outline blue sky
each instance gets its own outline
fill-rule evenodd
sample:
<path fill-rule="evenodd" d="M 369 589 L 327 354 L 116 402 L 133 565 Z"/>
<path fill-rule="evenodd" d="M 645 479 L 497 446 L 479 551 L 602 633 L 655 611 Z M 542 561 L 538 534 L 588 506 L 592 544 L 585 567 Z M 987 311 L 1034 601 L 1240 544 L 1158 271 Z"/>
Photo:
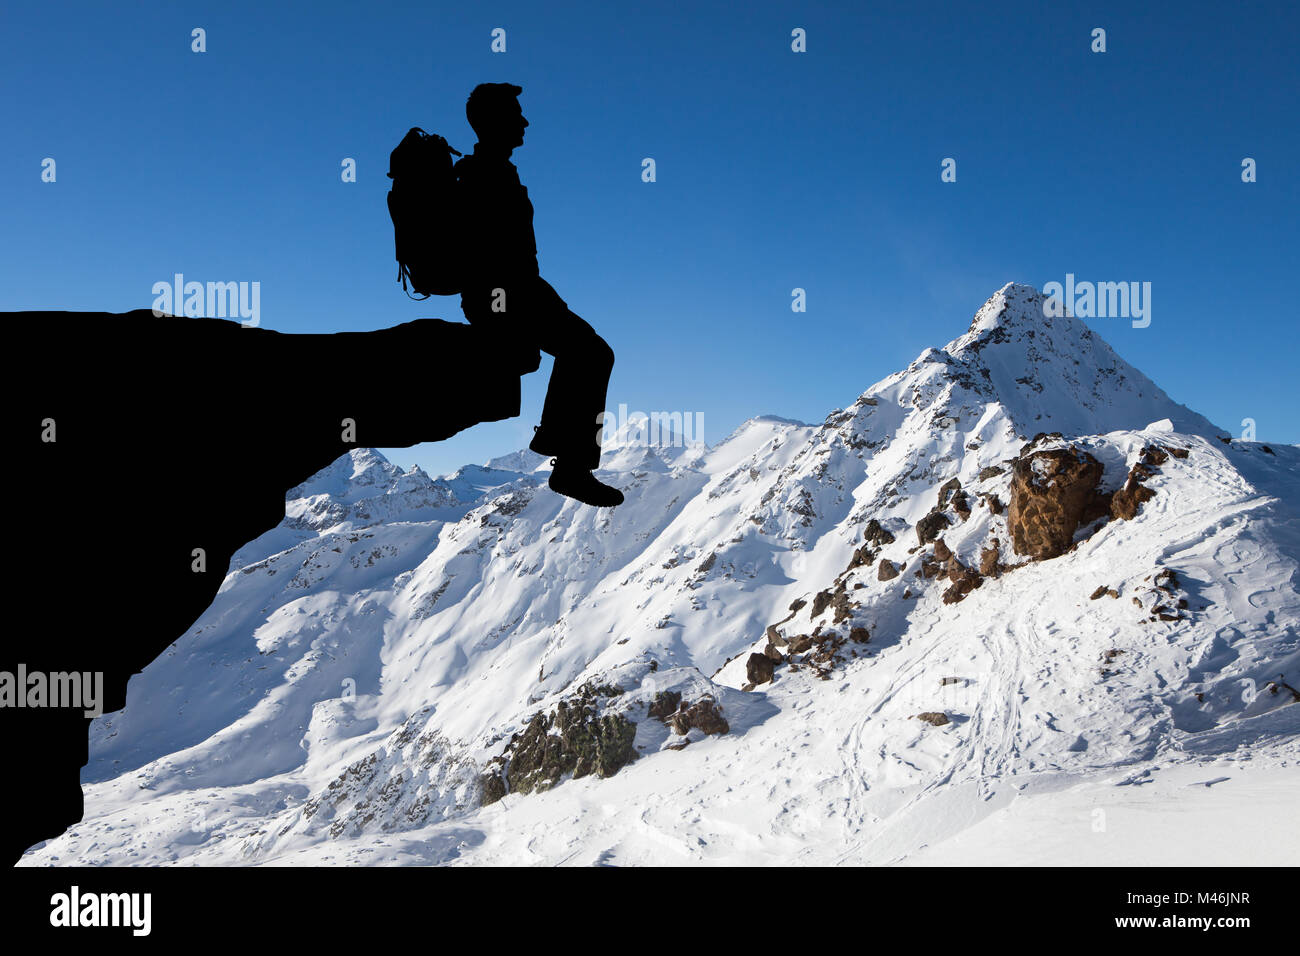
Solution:
<path fill-rule="evenodd" d="M 703 412 L 706 440 L 717 441 L 747 417 L 767 413 L 817 421 L 923 351 L 959 335 L 983 300 L 1006 281 L 1151 281 L 1152 325 L 1136 330 L 1123 318 L 1091 319 L 1094 328 L 1173 396 L 1235 434 L 1253 417 L 1261 441 L 1300 442 L 1297 419 L 1300 96 L 1292 44 L 1300 19 L 1294 4 L 1196 3 L 809 4 L 756 1 L 744 4 L 510 3 L 259 3 L 7 4 L 0 16 L 3 229 L 0 233 L 0 309 L 127 310 L 152 306 L 152 285 L 182 271 L 188 279 L 261 282 L 262 325 L 287 332 L 376 329 L 421 316 L 460 318 L 457 298 L 410 302 L 397 286 L 385 197 L 388 152 L 412 124 L 441 132 L 463 151 L 473 146 L 463 100 L 479 81 L 518 82 L 531 127 L 515 159 L 534 203 L 542 273 L 617 352 L 609 408 Z M 524 416 L 390 456 L 438 473 L 523 446 L 539 411 L 549 364 L 525 380 Z M 264 401 L 284 383 L 238 381 L 231 387 Z M 1107 29 L 1107 53 L 1090 52 L 1092 28 Z M 191 28 L 207 30 L 207 53 L 191 53 Z M 56 158 L 58 182 L 41 183 L 42 158 Z M 792 288 L 807 289 L 807 313 L 790 311 Z M 356 158 L 358 182 L 340 181 L 342 158 Z M 792 28 L 807 30 L 807 53 L 790 51 Z M 1257 160 L 1258 182 L 1241 182 L 1242 158 Z M 657 183 L 641 182 L 642 158 L 656 159 Z M 957 160 L 957 182 L 940 182 L 943 158 Z M 494 27 L 506 29 L 506 53 L 489 50 Z"/>

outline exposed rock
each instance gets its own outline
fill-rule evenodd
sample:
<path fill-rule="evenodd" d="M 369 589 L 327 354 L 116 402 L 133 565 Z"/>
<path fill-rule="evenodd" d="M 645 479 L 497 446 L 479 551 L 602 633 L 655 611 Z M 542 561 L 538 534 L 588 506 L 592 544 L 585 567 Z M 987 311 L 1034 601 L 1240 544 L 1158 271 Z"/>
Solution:
<path fill-rule="evenodd" d="M 772 680 L 774 672 L 774 660 L 765 654 L 751 653 L 746 664 L 746 676 L 750 683 L 757 684 L 767 683 Z"/>
<path fill-rule="evenodd" d="M 801 653 L 809 649 L 813 644 L 813 639 L 807 635 L 801 635 L 792 639 L 789 649 L 789 654 L 796 654 Z"/>
<path fill-rule="evenodd" d="M 834 611 L 832 619 L 833 623 L 838 624 L 848 619 L 852 616 L 855 607 L 849 599 L 847 591 L 837 591 L 832 602 L 833 610 Z"/>
<path fill-rule="evenodd" d="M 1141 461 L 1145 464 L 1158 467 L 1167 461 L 1169 456 L 1166 450 L 1160 446 L 1153 445 L 1149 445 L 1144 447 L 1141 453 Z"/>
<path fill-rule="evenodd" d="M 983 498 L 991 513 L 996 516 L 1002 515 L 1005 509 L 1003 504 L 999 497 L 995 494 L 991 493 L 983 496 Z"/>
<path fill-rule="evenodd" d="M 1098 586 L 1090 596 L 1090 600 L 1094 601 L 1106 594 L 1108 589 L 1105 584 Z"/>
<path fill-rule="evenodd" d="M 867 627 L 855 626 L 850 629 L 849 640 L 855 643 L 865 643 L 869 642 L 870 636 Z"/>
<path fill-rule="evenodd" d="M 961 484 L 958 478 L 954 477 L 941 485 L 938 491 L 938 499 L 936 510 L 944 508 L 948 503 L 950 496 L 961 490 Z"/>
<path fill-rule="evenodd" d="M 762 652 L 764 656 L 771 660 L 774 663 L 779 663 L 783 660 L 783 656 L 780 650 L 769 642 L 764 648 Z"/>
<path fill-rule="evenodd" d="M 670 718 L 670 724 L 675 733 L 683 735 L 696 728 L 706 735 L 729 733 L 729 724 L 722 715 L 721 709 L 711 697 L 706 696 L 701 698 L 693 704 L 682 708 Z"/>
<path fill-rule="evenodd" d="M 868 522 L 864 531 L 864 544 L 855 550 L 848 566 L 848 570 L 867 565 L 873 564 L 878 556 L 881 548 L 888 544 L 893 543 L 895 539 L 894 535 L 883 527 L 878 520 L 873 518 Z"/>
<path fill-rule="evenodd" d="M 899 576 L 900 572 L 897 566 L 892 561 L 881 557 L 878 570 L 878 581 L 885 581 L 891 580 Z"/>
<path fill-rule="evenodd" d="M 1052 439 L 1059 439 L 1063 438 L 1063 433 L 1059 431 L 1048 433 L 1042 432 L 1036 433 L 1024 447 L 1023 451 L 1027 451 L 1039 444 Z"/>
<path fill-rule="evenodd" d="M 823 590 L 815 595 L 813 599 L 811 611 L 811 617 L 816 617 L 823 613 L 830 604 L 832 600 L 832 592 L 829 590 Z"/>
<path fill-rule="evenodd" d="M 507 793 L 505 781 L 498 771 L 485 773 L 480 779 L 482 805 L 486 806 L 501 800 Z"/>
<path fill-rule="evenodd" d="M 1266 688 L 1272 695 L 1277 695 L 1282 690 L 1288 691 L 1292 698 L 1292 702 L 1300 702 L 1300 691 L 1288 684 L 1280 680 L 1269 682 Z"/>
<path fill-rule="evenodd" d="M 973 590 L 979 587 L 983 580 L 979 573 L 971 569 L 962 569 L 957 572 L 950 572 L 950 578 L 953 582 L 949 588 L 944 592 L 942 600 L 944 604 L 950 604 L 960 602 Z"/>
<path fill-rule="evenodd" d="M 648 717 L 664 721 L 677 710 L 680 704 L 682 695 L 675 691 L 664 691 L 657 693 L 648 710 Z"/>
<path fill-rule="evenodd" d="M 968 519 L 971 513 L 971 510 L 967 495 L 964 491 L 958 491 L 953 496 L 951 500 L 951 506 L 955 513 L 964 521 Z"/>
<path fill-rule="evenodd" d="M 952 557 L 952 553 L 941 536 L 934 541 L 934 555 L 935 559 L 941 562 L 946 562 Z"/>
<path fill-rule="evenodd" d="M 927 545 L 939 535 L 944 527 L 948 527 L 951 523 L 947 516 L 941 511 L 935 510 L 923 517 L 916 525 L 916 529 L 920 545 Z"/>
<path fill-rule="evenodd" d="M 1103 473 L 1103 465 L 1089 453 L 1070 447 L 1034 452 L 1015 460 L 1008 518 L 1014 552 L 1040 561 L 1064 554 L 1071 547 L 1075 530 L 1105 514 L 1105 496 L 1098 493 L 1098 485 Z"/>
<path fill-rule="evenodd" d="M 636 725 L 621 714 L 600 713 L 597 699 L 600 695 L 597 690 L 584 686 L 574 698 L 559 703 L 553 713 L 536 713 L 523 732 L 513 738 L 507 750 L 511 755 L 505 777 L 510 793 L 525 793 L 548 789 L 569 773 L 578 778 L 592 774 L 602 778 L 611 776 L 637 757 L 633 744 Z"/>
<path fill-rule="evenodd" d="M 985 481 L 1003 473 L 1003 469 L 998 466 L 987 466 L 980 470 L 978 477 L 978 481 Z"/>
<path fill-rule="evenodd" d="M 1112 496 L 1111 511 L 1113 517 L 1122 520 L 1133 520 L 1142 504 L 1154 497 L 1155 491 L 1142 484 L 1154 474 L 1156 469 L 1168 460 L 1170 452 L 1181 450 L 1186 454 L 1186 449 L 1166 449 L 1160 446 L 1148 445 L 1143 448 L 1137 461 L 1131 469 L 1125 485 Z"/>
<path fill-rule="evenodd" d="M 1000 574 L 999 551 L 999 541 L 995 536 L 988 547 L 984 548 L 981 552 L 979 571 L 984 577 L 995 577 Z"/>
<path fill-rule="evenodd" d="M 769 625 L 766 630 L 766 637 L 771 645 L 777 647 L 783 647 L 788 645 L 789 641 L 780 633 L 775 625 Z"/>
<path fill-rule="evenodd" d="M 951 722 L 945 713 L 939 712 L 923 712 L 914 716 L 918 719 L 933 726 L 943 726 Z"/>
<path fill-rule="evenodd" d="M 939 562 L 932 559 L 928 556 L 923 554 L 920 565 L 915 574 L 924 579 L 928 579 L 938 577 L 943 571 L 944 566 Z"/>
<path fill-rule="evenodd" d="M 866 542 L 878 548 L 882 547 L 895 541 L 894 535 L 882 526 L 877 519 L 872 518 L 867 524 L 864 531 L 864 538 Z"/>
<path fill-rule="evenodd" d="M 878 549 L 873 548 L 869 545 L 863 545 L 854 551 L 846 570 L 851 570 L 873 563 L 878 553 Z"/>
<path fill-rule="evenodd" d="M 1111 497 L 1111 512 L 1114 517 L 1121 520 L 1131 520 L 1136 517 L 1141 505 L 1155 496 L 1155 491 L 1141 483 L 1146 476 L 1138 470 L 1143 467 L 1139 464 L 1134 466 L 1124 486 Z"/>
<path fill-rule="evenodd" d="M 1181 459 L 1186 459 L 1189 455 L 1189 449 L 1175 446 L 1166 446 L 1167 451 L 1176 458 Z"/>

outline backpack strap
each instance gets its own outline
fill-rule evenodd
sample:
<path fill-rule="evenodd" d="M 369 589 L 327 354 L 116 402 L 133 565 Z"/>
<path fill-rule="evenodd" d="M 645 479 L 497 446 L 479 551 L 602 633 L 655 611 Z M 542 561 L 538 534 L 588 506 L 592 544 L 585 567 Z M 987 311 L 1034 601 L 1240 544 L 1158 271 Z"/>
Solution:
<path fill-rule="evenodd" d="M 399 279 L 401 280 L 404 291 L 408 297 L 416 301 L 422 301 L 431 297 L 427 294 L 416 296 L 412 296 L 407 286 L 407 281 L 409 274 L 409 268 L 406 264 L 399 261 Z"/>

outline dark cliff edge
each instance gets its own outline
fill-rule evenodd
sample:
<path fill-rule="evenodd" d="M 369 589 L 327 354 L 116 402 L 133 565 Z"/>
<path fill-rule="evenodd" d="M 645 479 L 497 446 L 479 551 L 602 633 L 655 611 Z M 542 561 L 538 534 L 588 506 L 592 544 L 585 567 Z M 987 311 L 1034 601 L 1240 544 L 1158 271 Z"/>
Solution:
<path fill-rule="evenodd" d="M 128 680 L 184 633 L 213 600 L 235 551 L 283 519 L 285 492 L 354 447 L 396 447 L 441 440 L 477 423 L 517 416 L 520 408 L 520 373 L 536 367 L 502 351 L 502 343 L 465 324 L 426 318 L 370 333 L 283 334 L 219 319 L 173 318 L 144 310 L 125 313 L 1 312 L 7 344 L 3 390 L 10 440 L 4 473 L 7 534 L 5 587 L 8 619 L 0 637 L 0 671 L 11 673 L 103 672 L 103 713 L 125 704 Z M 88 760 L 88 721 L 81 708 L 2 706 L 0 712 L 0 757 L 6 772 L 4 858 L 12 863 L 29 847 L 60 834 L 83 815 L 79 770 Z M 201 549 L 206 570 L 195 571 L 196 549 Z"/>

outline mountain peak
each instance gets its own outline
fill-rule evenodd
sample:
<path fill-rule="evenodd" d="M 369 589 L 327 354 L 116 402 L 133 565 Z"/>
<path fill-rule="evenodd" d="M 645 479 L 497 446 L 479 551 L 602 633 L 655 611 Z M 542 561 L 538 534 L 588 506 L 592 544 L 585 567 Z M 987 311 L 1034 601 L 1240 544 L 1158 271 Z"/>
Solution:
<path fill-rule="evenodd" d="M 980 404 L 1000 403 L 1023 435 L 1052 430 L 1079 435 L 1139 428 L 1152 421 L 1168 418 L 1182 431 L 1214 438 L 1224 433 L 1199 414 L 1174 401 L 1147 376 L 1120 357 L 1104 339 L 1080 319 L 1067 315 L 1052 315 L 1044 308 L 1048 298 L 1033 286 L 1008 282 L 987 299 L 976 313 L 967 331 L 940 349 L 926 349 L 900 379 L 892 377 L 880 385 L 900 384 L 910 378 L 934 386 L 943 378 L 964 391 L 961 399 L 973 409 Z"/>
<path fill-rule="evenodd" d="M 1044 308 L 1046 297 L 1033 286 L 1009 282 L 990 296 L 976 313 L 966 333 L 944 348 L 953 355 L 998 329 L 1009 331 L 1045 326 L 1052 327 L 1056 317 L 1048 316 Z M 1059 328 L 1081 338 L 1091 337 L 1092 332 L 1086 325 L 1066 315 Z"/>

